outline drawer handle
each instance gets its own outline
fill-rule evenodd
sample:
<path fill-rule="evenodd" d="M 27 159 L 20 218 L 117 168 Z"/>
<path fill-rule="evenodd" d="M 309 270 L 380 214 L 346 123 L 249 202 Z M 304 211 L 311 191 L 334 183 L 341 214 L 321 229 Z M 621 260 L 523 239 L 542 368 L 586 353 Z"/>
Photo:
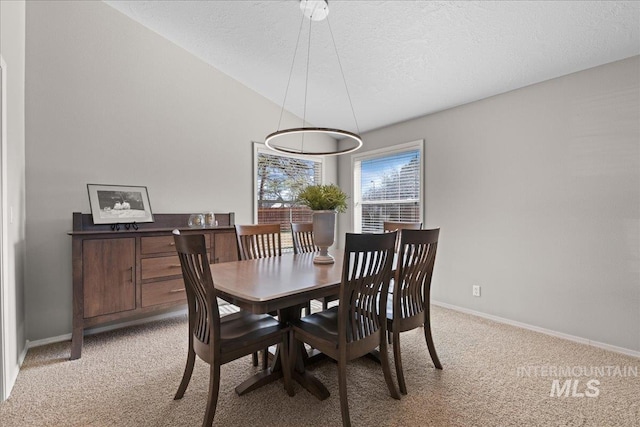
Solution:
<path fill-rule="evenodd" d="M 186 290 L 183 288 L 179 289 L 173 289 L 168 292 L 170 293 L 178 293 L 183 292 Z"/>
<path fill-rule="evenodd" d="M 171 242 L 170 241 L 169 246 L 175 246 L 175 242 Z"/>
<path fill-rule="evenodd" d="M 179 264 L 173 264 L 169 265 L 169 268 L 179 268 L 182 266 Z"/>

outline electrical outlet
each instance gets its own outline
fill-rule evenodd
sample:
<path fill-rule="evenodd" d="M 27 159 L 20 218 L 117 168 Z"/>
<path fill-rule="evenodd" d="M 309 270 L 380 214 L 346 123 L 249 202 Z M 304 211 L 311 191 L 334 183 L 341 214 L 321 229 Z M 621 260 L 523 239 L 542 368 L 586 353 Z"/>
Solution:
<path fill-rule="evenodd" d="M 478 297 L 482 296 L 481 295 L 481 287 L 478 285 L 473 285 L 472 290 L 472 292 L 473 296 Z"/>

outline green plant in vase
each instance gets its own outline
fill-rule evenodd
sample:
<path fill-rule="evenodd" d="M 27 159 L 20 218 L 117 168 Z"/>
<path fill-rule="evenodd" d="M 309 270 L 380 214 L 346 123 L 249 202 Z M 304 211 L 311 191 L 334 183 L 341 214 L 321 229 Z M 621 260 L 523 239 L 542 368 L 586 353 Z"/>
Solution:
<path fill-rule="evenodd" d="M 347 208 L 347 194 L 334 184 L 327 185 L 311 185 L 306 187 L 299 193 L 298 198 L 299 203 L 307 206 L 314 211 L 313 218 L 313 226 L 314 242 L 320 249 L 319 254 L 314 257 L 314 263 L 319 264 L 329 264 L 335 261 L 333 257 L 328 252 L 328 248 L 334 243 L 335 229 L 335 217 L 337 212 L 344 213 Z"/>
<path fill-rule="evenodd" d="M 347 195 L 341 188 L 334 184 L 330 184 L 326 185 L 310 185 L 306 187 L 299 193 L 298 198 L 299 203 L 309 207 L 313 211 L 332 210 L 341 213 L 345 212 L 347 208 Z"/>

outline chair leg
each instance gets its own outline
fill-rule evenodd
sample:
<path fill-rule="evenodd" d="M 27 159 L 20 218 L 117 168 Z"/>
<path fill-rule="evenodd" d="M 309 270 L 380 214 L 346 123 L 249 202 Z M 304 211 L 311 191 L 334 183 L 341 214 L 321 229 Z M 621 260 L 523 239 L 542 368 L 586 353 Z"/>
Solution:
<path fill-rule="evenodd" d="M 322 304 L 323 310 L 327 310 L 328 308 L 328 301 L 325 297 L 322 301 Z"/>
<path fill-rule="evenodd" d="M 305 308 L 306 312 L 305 310 L 307 316 L 311 314 L 311 306 L 310 301 L 308 301 L 305 306 Z"/>
<path fill-rule="evenodd" d="M 430 355 L 434 364 L 435 368 L 439 369 L 443 369 L 436 352 L 435 346 L 433 340 L 431 333 L 431 329 L 430 322 L 425 322 L 424 328 L 424 332 L 427 345 Z"/>
<path fill-rule="evenodd" d="M 192 347 L 190 346 L 188 353 L 187 361 L 184 372 L 183 377 L 178 390 L 175 396 L 174 395 L 174 400 L 178 400 L 183 397 L 191 378 L 193 371 L 195 360 L 196 355 Z"/>
<path fill-rule="evenodd" d="M 296 370 L 296 365 L 302 361 L 298 361 L 296 357 L 296 350 L 297 344 L 293 329 L 291 329 L 289 333 L 289 345 L 288 347 L 289 353 L 290 371 L 293 376 L 295 368 Z"/>
<path fill-rule="evenodd" d="M 400 396 L 396 388 L 392 378 L 390 366 L 386 340 L 384 338 L 380 340 L 380 351 L 381 363 L 385 380 L 390 393 L 393 398 L 399 400 Z"/>
<path fill-rule="evenodd" d="M 285 333 L 283 337 L 281 345 L 280 357 L 282 365 L 282 369 L 283 373 L 285 390 L 289 396 L 294 396 L 294 393 L 292 383 L 292 375 L 291 360 L 289 352 L 289 333 Z"/>
<path fill-rule="evenodd" d="M 351 426 L 349 413 L 347 393 L 346 374 L 346 360 L 343 359 L 338 361 L 338 370 L 339 392 L 343 427 L 349 427 Z"/>
<path fill-rule="evenodd" d="M 401 356 L 400 345 L 400 332 L 393 332 L 393 347 L 394 359 L 396 371 L 396 375 L 398 382 L 399 388 L 401 393 L 405 395 L 407 394 L 407 390 L 404 376 L 403 371 Z"/>
<path fill-rule="evenodd" d="M 214 362 L 210 366 L 210 376 L 208 398 L 207 405 L 203 422 L 203 427 L 209 427 L 212 425 L 216 410 L 219 391 L 220 379 L 220 365 Z"/>
<path fill-rule="evenodd" d="M 263 350 L 262 369 L 265 370 L 269 367 L 269 350 L 270 349 L 266 348 Z"/>
<path fill-rule="evenodd" d="M 256 352 L 255 351 L 252 355 L 252 363 L 254 367 L 257 367 L 258 365 L 258 353 Z"/>

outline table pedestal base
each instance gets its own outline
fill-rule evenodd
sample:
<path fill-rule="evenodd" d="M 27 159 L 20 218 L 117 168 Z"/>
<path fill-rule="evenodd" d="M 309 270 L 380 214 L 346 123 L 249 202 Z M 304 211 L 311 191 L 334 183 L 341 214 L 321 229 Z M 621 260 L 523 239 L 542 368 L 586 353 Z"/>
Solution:
<path fill-rule="evenodd" d="M 236 387 L 235 390 L 238 395 L 241 396 L 265 385 L 266 385 L 283 377 L 283 373 L 282 370 L 277 371 L 273 372 L 271 367 L 267 368 L 267 369 L 257 373 L 246 380 Z"/>
<path fill-rule="evenodd" d="M 293 371 L 292 379 L 297 382 L 310 393 L 320 400 L 324 400 L 330 396 L 330 394 L 326 387 L 316 378 L 305 371 L 305 366 L 324 359 L 325 355 L 316 350 L 312 350 L 312 355 L 308 354 L 303 343 L 296 341 L 296 357 L 291 362 L 295 364 L 295 368 Z M 277 380 L 283 377 L 282 366 L 280 355 L 280 346 L 277 346 L 275 354 L 272 358 L 272 364 L 267 369 L 257 373 L 243 382 L 235 388 L 236 393 L 240 396 Z M 298 306 L 292 308 L 278 311 L 278 316 L 281 322 L 285 322 L 292 319 L 299 319 L 302 306 Z"/>

